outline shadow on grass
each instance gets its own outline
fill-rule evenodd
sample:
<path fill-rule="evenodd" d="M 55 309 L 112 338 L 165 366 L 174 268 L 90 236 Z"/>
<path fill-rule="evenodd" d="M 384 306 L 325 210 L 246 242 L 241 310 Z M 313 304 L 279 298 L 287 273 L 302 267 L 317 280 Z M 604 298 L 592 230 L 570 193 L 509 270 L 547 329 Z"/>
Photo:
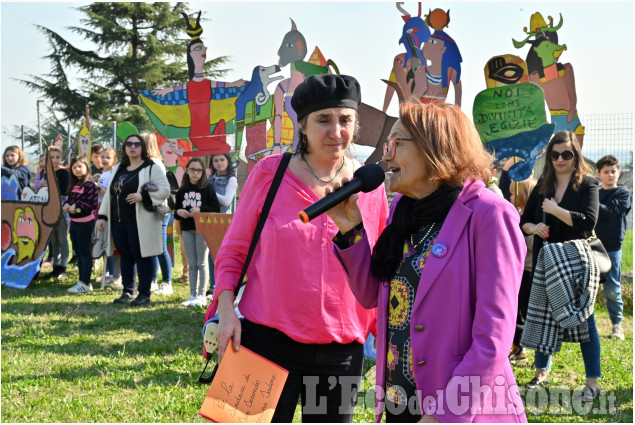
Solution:
<path fill-rule="evenodd" d="M 197 382 L 198 373 L 185 373 L 174 369 L 181 365 L 179 360 L 172 360 L 162 359 L 156 362 L 144 363 L 140 362 L 134 365 L 122 365 L 112 361 L 98 361 L 90 366 L 74 365 L 43 374 L 32 373 L 16 374 L 9 377 L 3 377 L 3 382 L 10 385 L 22 382 L 27 384 L 32 383 L 37 383 L 41 384 L 47 381 L 62 384 L 62 382 L 75 383 L 81 381 L 83 385 L 88 380 L 98 380 L 94 386 L 104 386 L 125 389 L 136 389 L 161 385 L 188 387 L 197 388 L 202 386 Z"/>
<path fill-rule="evenodd" d="M 17 347 L 28 352 L 57 353 L 71 355 L 108 356 L 125 351 L 126 355 L 135 356 L 161 355 L 168 356 L 190 349 L 197 360 L 202 358 L 202 337 L 201 332 L 204 316 L 204 308 L 189 308 L 181 306 L 177 295 L 168 297 L 154 296 L 148 306 L 135 307 L 113 303 L 113 299 L 120 297 L 121 291 L 108 288 L 103 290 L 95 288 L 91 293 L 74 295 L 67 293 L 68 283 L 51 280 L 41 280 L 33 283 L 25 290 L 2 287 L 2 347 Z"/>

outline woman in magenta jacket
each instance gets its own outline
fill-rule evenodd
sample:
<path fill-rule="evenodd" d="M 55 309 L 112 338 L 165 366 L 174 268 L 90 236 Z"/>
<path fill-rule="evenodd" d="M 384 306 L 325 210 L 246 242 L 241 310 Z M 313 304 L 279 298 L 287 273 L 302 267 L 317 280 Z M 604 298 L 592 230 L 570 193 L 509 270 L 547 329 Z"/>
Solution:
<path fill-rule="evenodd" d="M 365 308 L 377 307 L 377 350 L 376 413 L 378 422 L 385 409 L 387 422 L 527 422 L 523 406 L 507 355 L 514 335 L 518 294 L 526 249 L 517 214 L 512 205 L 485 188 L 484 182 L 489 181 L 492 158 L 485 150 L 473 125 L 457 106 L 445 104 L 424 105 L 417 102 L 401 104 L 400 115 L 385 145 L 383 158 L 392 173 L 387 182 L 389 191 L 399 193 L 393 201 L 388 224 L 371 253 L 355 195 L 327 213 L 341 230 L 335 238 L 335 250 L 347 274 L 352 291 Z"/>

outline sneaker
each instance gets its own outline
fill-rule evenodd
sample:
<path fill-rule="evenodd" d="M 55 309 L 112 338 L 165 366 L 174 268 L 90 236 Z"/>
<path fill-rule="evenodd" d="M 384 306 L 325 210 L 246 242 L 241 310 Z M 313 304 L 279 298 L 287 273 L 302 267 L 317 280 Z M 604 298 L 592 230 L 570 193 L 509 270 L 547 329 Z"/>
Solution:
<path fill-rule="evenodd" d="M 205 296 L 198 296 L 188 305 L 191 307 L 206 307 L 207 305 L 207 300 Z"/>
<path fill-rule="evenodd" d="M 57 265 L 54 265 L 52 271 L 44 275 L 45 280 L 46 279 L 50 279 L 55 278 L 55 279 L 66 278 L 67 276 L 66 271 L 66 267 Z"/>
<path fill-rule="evenodd" d="M 578 395 L 580 401 L 585 402 L 593 401 L 599 394 L 600 393 L 600 389 L 594 390 L 588 386 L 585 386 L 581 392 Z"/>
<path fill-rule="evenodd" d="M 159 289 L 157 281 L 152 281 L 150 291 L 153 292 L 157 291 Z"/>
<path fill-rule="evenodd" d="M 140 294 L 133 300 L 130 303 L 131 306 L 137 306 L 146 305 L 150 303 L 150 297 L 145 296 Z"/>
<path fill-rule="evenodd" d="M 130 302 L 132 300 L 133 296 L 134 295 L 124 292 L 120 297 L 114 300 L 114 303 L 121 304 L 126 304 Z"/>
<path fill-rule="evenodd" d="M 174 279 L 175 282 L 180 283 L 187 283 L 189 280 L 188 275 L 189 274 L 185 273 L 179 278 Z"/>
<path fill-rule="evenodd" d="M 114 280 L 115 279 L 110 276 L 107 276 L 106 279 L 104 279 L 103 287 L 109 287 L 113 286 Z"/>
<path fill-rule="evenodd" d="M 185 301 L 181 303 L 184 306 L 190 306 L 192 302 L 196 300 L 198 298 L 194 296 L 189 296 Z"/>
<path fill-rule="evenodd" d="M 612 328 L 611 339 L 616 339 L 623 340 L 625 339 L 624 332 L 622 328 L 621 324 L 614 324 Z"/>
<path fill-rule="evenodd" d="M 78 281 L 77 284 L 68 289 L 68 292 L 73 293 L 82 293 L 89 292 L 93 291 L 93 288 L 91 284 L 86 284 L 82 281 Z"/>
<path fill-rule="evenodd" d="M 119 279 L 113 279 L 112 282 L 112 288 L 116 290 L 122 290 L 123 288 L 121 278 L 117 278 Z"/>
<path fill-rule="evenodd" d="M 534 377 L 531 381 L 526 384 L 525 383 L 525 388 L 529 389 L 533 389 L 539 387 L 546 387 L 549 383 L 548 377 L 542 380 L 540 380 L 536 377 Z"/>
<path fill-rule="evenodd" d="M 510 363 L 514 364 L 518 364 L 527 362 L 528 360 L 528 356 L 526 351 L 524 347 L 518 347 L 516 351 L 509 357 Z"/>
<path fill-rule="evenodd" d="M 173 290 L 171 282 L 162 282 L 158 289 L 155 293 L 159 295 L 171 295 L 173 294 Z"/>
<path fill-rule="evenodd" d="M 212 301 L 213 299 L 213 295 L 214 291 L 212 290 L 207 290 L 206 295 L 206 297 L 208 301 Z"/>

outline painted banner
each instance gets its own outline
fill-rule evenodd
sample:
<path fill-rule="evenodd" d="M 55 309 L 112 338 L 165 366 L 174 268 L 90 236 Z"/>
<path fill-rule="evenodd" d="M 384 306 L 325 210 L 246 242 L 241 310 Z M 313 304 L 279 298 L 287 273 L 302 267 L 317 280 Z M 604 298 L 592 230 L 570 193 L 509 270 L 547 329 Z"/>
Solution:
<path fill-rule="evenodd" d="M 491 58 L 484 68 L 487 88 L 476 95 L 473 106 L 473 118 L 475 126 L 486 148 L 494 154 L 497 160 L 512 157 L 519 157 L 523 159 L 508 169 L 509 177 L 515 181 L 525 180 L 531 175 L 536 157 L 548 142 L 553 132 L 554 125 L 547 122 L 544 93 L 538 85 L 528 82 L 527 67 L 522 59 L 513 55 L 502 55 Z"/>

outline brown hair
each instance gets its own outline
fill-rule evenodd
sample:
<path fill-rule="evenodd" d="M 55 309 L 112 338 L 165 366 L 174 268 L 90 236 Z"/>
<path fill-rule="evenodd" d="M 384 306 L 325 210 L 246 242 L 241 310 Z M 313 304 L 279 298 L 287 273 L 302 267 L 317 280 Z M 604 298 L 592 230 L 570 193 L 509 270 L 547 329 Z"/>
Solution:
<path fill-rule="evenodd" d="M 144 139 L 147 149 L 148 157 L 151 158 L 162 160 L 162 157 L 158 147 L 157 139 L 155 134 L 146 131 L 141 133 L 140 136 Z"/>
<path fill-rule="evenodd" d="M 422 104 L 416 98 L 401 104 L 399 118 L 404 126 L 421 147 L 428 163 L 426 165 L 431 172 L 430 179 L 436 181 L 439 185 L 446 184 L 452 186 L 462 185 L 467 178 L 479 179 L 486 183 L 491 179 L 491 168 L 493 161 L 493 156 L 486 151 L 475 127 L 469 119 L 458 106 L 444 103 Z"/>
<path fill-rule="evenodd" d="M 66 169 L 66 166 L 64 165 L 64 161 L 62 149 L 57 146 L 52 145 L 47 148 L 50 155 L 50 152 L 55 152 L 59 153 L 60 157 L 61 157 L 61 161 L 59 165 L 60 168 Z"/>
<path fill-rule="evenodd" d="M 77 156 L 72 158 L 69 169 L 70 169 L 70 173 L 69 192 L 79 182 L 82 186 L 88 181 L 93 181 L 91 173 L 91 167 L 86 157 Z M 87 172 L 83 179 L 76 177 L 72 171 L 73 165 L 78 162 L 81 162 L 86 168 Z"/>
<path fill-rule="evenodd" d="M 6 161 L 5 156 L 7 152 L 11 152 L 19 154 L 18 155 L 18 159 L 14 167 L 16 168 L 23 165 L 27 165 L 28 164 L 28 160 L 27 160 L 25 155 L 21 148 L 15 145 L 13 145 L 6 148 L 3 154 L 3 166 L 11 168 Z"/>
<path fill-rule="evenodd" d="M 532 178 L 528 178 L 528 179 L 521 181 L 516 182 L 512 181 L 510 189 L 511 192 L 514 192 L 514 186 L 517 182 L 516 207 L 518 210 L 522 211 L 524 210 L 529 197 L 534 188 L 538 181 Z"/>
<path fill-rule="evenodd" d="M 619 170 L 619 162 L 615 156 L 613 155 L 606 155 L 599 159 L 596 163 L 596 167 L 598 172 L 600 172 L 603 167 L 608 166 L 616 166 Z"/>
<path fill-rule="evenodd" d="M 147 145 L 144 138 L 140 135 L 135 133 L 136 134 L 131 134 L 126 138 L 124 142 L 121 146 L 122 151 L 121 156 L 121 167 L 126 167 L 130 165 L 130 160 L 126 152 L 126 142 L 133 137 L 136 137 L 141 143 L 142 152 L 141 153 L 141 157 L 144 161 L 149 159 Z"/>
<path fill-rule="evenodd" d="M 554 145 L 563 143 L 570 142 L 573 150 L 575 163 L 571 179 L 573 189 L 577 192 L 582 182 L 584 176 L 590 174 L 591 169 L 586 163 L 581 153 L 581 149 L 576 136 L 572 131 L 560 131 L 554 135 L 545 150 L 545 163 L 541 177 L 542 181 L 539 192 L 546 197 L 550 197 L 555 193 L 556 183 L 555 169 L 549 155 L 552 150 Z"/>
<path fill-rule="evenodd" d="M 198 157 L 194 157 L 188 161 L 186 167 L 186 171 L 189 167 L 191 163 L 196 162 L 200 164 L 202 168 L 202 174 L 200 180 L 195 184 L 190 182 L 189 176 L 187 172 L 183 175 L 181 184 L 180 189 L 187 189 L 191 185 L 198 188 L 204 188 L 208 186 L 209 182 L 205 174 L 205 164 L 203 159 Z"/>

